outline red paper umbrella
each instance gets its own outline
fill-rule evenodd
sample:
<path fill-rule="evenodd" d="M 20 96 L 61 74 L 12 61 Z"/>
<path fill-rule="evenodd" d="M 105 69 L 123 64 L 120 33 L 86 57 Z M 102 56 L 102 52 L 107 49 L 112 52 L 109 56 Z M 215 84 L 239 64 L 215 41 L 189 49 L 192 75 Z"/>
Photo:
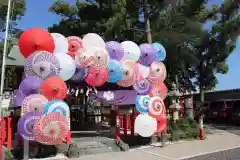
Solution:
<path fill-rule="evenodd" d="M 1 117 L 0 122 L 0 145 L 3 145 L 5 143 L 6 137 L 6 123 L 3 117 L 2 119 Z"/>
<path fill-rule="evenodd" d="M 82 40 L 78 37 L 74 36 L 71 36 L 67 38 L 68 40 L 69 47 L 68 50 L 68 54 L 73 57 L 75 56 L 78 51 L 78 50 L 83 48 L 83 44 Z"/>
<path fill-rule="evenodd" d="M 63 79 L 59 77 L 55 76 L 52 76 L 43 81 L 40 88 L 40 92 L 49 100 L 57 99 L 61 100 L 65 98 L 67 94 L 67 86 Z"/>
<path fill-rule="evenodd" d="M 61 144 L 66 140 L 68 133 L 69 129 L 68 128 L 68 123 L 67 118 L 63 116 L 58 112 L 51 112 L 46 115 L 42 116 L 36 123 L 34 126 L 34 132 L 36 139 L 36 141 L 46 144 L 54 145 L 55 144 Z"/>
<path fill-rule="evenodd" d="M 148 114 L 152 117 L 158 119 L 163 118 L 161 117 L 165 116 L 166 112 L 165 106 L 163 100 L 159 97 L 152 97 L 150 100 L 148 107 Z"/>
<path fill-rule="evenodd" d="M 160 81 L 156 84 L 152 84 L 152 88 L 149 95 L 152 97 L 157 96 L 161 97 L 163 100 L 165 99 L 167 95 L 168 89 L 165 84 L 161 81 Z"/>
<path fill-rule="evenodd" d="M 158 118 L 157 131 L 159 133 L 163 131 L 166 132 L 167 128 L 167 118 L 165 114 L 164 116 L 163 116 L 160 118 Z"/>
<path fill-rule="evenodd" d="M 119 81 L 116 83 L 120 86 L 125 87 L 129 87 L 133 85 L 137 79 L 138 75 L 138 64 L 136 62 L 129 60 L 127 60 L 122 62 L 124 69 L 124 73 L 123 78 Z"/>
<path fill-rule="evenodd" d="M 47 51 L 51 53 L 53 53 L 55 47 L 54 42 L 54 41 L 51 35 L 47 30 L 40 28 L 30 28 L 22 33 L 19 39 L 19 47 L 20 51 L 25 58 L 26 58 L 34 52 L 44 50 L 42 51 Z"/>
<path fill-rule="evenodd" d="M 89 85 L 94 86 L 100 86 L 104 84 L 108 79 L 108 69 L 106 68 L 99 68 L 97 69 L 92 66 L 93 67 L 89 67 L 88 74 L 86 78 L 85 79 L 85 80 Z"/>

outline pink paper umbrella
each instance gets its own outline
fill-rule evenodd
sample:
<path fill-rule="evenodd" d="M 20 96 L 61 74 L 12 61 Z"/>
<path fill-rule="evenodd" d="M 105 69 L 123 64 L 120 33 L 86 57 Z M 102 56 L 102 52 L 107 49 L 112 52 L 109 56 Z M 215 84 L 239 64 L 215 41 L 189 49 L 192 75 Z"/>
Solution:
<path fill-rule="evenodd" d="M 149 77 L 151 78 L 153 84 L 159 83 L 158 82 L 159 80 L 164 81 L 166 77 L 166 68 L 163 62 L 158 62 L 156 61 L 152 63 L 150 67 L 150 73 Z"/>
<path fill-rule="evenodd" d="M 93 67 L 89 67 L 88 74 L 86 78 L 85 79 L 85 80 L 89 85 L 94 86 L 100 86 L 104 84 L 106 81 L 107 83 L 108 77 L 108 69 L 106 68 L 99 68 L 97 69 Z"/>
<path fill-rule="evenodd" d="M 68 54 L 73 57 L 77 54 L 78 54 L 78 51 L 83 48 L 83 44 L 82 40 L 78 37 L 74 36 L 71 36 L 67 38 L 68 42 Z"/>
<path fill-rule="evenodd" d="M 95 61 L 94 54 L 94 50 L 91 48 L 85 48 L 81 49 L 81 52 L 77 53 L 75 56 L 75 61 L 78 67 L 85 68 L 93 65 Z"/>
<path fill-rule="evenodd" d="M 148 107 L 148 114 L 152 117 L 158 119 L 163 118 L 161 117 L 165 116 L 166 112 L 165 106 L 163 100 L 159 97 L 152 97 L 150 100 Z"/>
<path fill-rule="evenodd" d="M 92 47 L 94 58 L 94 60 L 93 67 L 98 68 L 106 68 L 108 63 L 109 57 L 107 50 L 102 48 Z"/>
<path fill-rule="evenodd" d="M 129 87 L 133 85 L 137 79 L 138 75 L 138 67 L 137 63 L 134 63 L 136 62 L 129 60 L 125 60 L 127 61 L 123 61 L 122 63 L 124 70 L 124 74 L 122 78 L 122 79 L 117 82 L 118 85 L 124 87 Z"/>
<path fill-rule="evenodd" d="M 61 144 L 65 142 L 69 132 L 68 123 L 68 118 L 63 116 L 58 112 L 51 112 L 46 115 L 42 116 L 36 123 L 34 126 L 34 133 L 37 141 L 41 143 L 50 145 Z"/>
<path fill-rule="evenodd" d="M 165 84 L 161 81 L 159 81 L 159 83 L 155 85 L 156 84 L 152 84 L 152 88 L 149 94 L 151 97 L 158 96 L 162 98 L 163 100 L 165 99 L 167 95 L 168 89 Z"/>

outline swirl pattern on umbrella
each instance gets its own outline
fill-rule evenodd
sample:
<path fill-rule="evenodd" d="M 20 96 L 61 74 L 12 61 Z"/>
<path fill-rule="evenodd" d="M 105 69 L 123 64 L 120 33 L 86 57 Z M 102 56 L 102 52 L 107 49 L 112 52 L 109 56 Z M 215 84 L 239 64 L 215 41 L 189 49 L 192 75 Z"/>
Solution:
<path fill-rule="evenodd" d="M 138 80 L 134 83 L 133 87 L 137 92 L 139 94 L 144 95 L 148 94 L 151 90 L 152 86 L 151 81 L 148 79 L 141 79 L 143 80 Z"/>
<path fill-rule="evenodd" d="M 36 122 L 42 115 L 42 113 L 38 112 L 28 112 L 26 113 L 19 119 L 18 124 L 18 131 L 23 138 L 23 139 L 28 140 L 35 140 L 35 137 L 33 129 Z"/>
<path fill-rule="evenodd" d="M 19 90 L 25 95 L 27 96 L 32 94 L 36 94 L 39 93 L 40 89 L 40 87 L 42 80 L 40 77 L 34 76 L 27 76 L 27 78 L 26 76 L 22 82 L 21 82 L 19 86 Z"/>
<path fill-rule="evenodd" d="M 150 44 L 144 43 L 146 44 L 141 44 L 139 47 L 141 51 L 141 55 L 139 61 L 139 63 L 143 65 L 148 66 L 153 63 L 156 59 L 156 56 L 154 47 Z"/>
<path fill-rule="evenodd" d="M 42 116 L 36 123 L 34 127 L 34 132 L 36 139 L 36 141 L 40 142 L 44 144 L 54 145 L 55 144 L 61 144 L 66 141 L 66 138 L 68 134 L 68 125 L 67 118 L 63 116 L 58 112 L 51 112 L 46 115 Z"/>
<path fill-rule="evenodd" d="M 150 99 L 151 98 L 147 95 L 137 95 L 136 98 L 136 109 L 141 113 L 147 113 L 148 111 L 148 107 Z"/>
<path fill-rule="evenodd" d="M 39 94 L 33 94 L 29 96 L 24 99 L 22 105 L 22 112 L 21 114 L 23 115 L 28 112 L 38 112 L 43 113 L 43 108 L 44 104 L 48 101 L 43 95 Z"/>
<path fill-rule="evenodd" d="M 52 112 L 58 112 L 63 116 L 67 117 L 68 119 L 68 125 L 70 129 L 70 112 L 68 104 L 61 100 L 51 100 L 53 101 L 49 101 L 46 103 L 45 104 L 43 108 L 43 114 L 45 114 L 45 115 Z"/>
<path fill-rule="evenodd" d="M 83 44 L 82 40 L 78 37 L 74 36 L 71 36 L 67 38 L 69 46 L 68 44 L 68 54 L 73 57 L 77 55 L 75 54 L 77 54 L 79 49 L 82 49 L 84 45 Z"/>
<path fill-rule="evenodd" d="M 159 43 L 156 42 L 152 44 L 156 52 L 156 61 L 161 61 L 165 60 L 166 56 L 166 51 L 164 47 Z"/>
<path fill-rule="evenodd" d="M 108 77 L 108 69 L 106 68 L 101 68 L 97 69 L 93 67 L 89 67 L 88 74 L 86 78 L 85 79 L 85 80 L 89 85 L 94 86 L 100 86 L 104 84 L 106 81 L 107 83 Z"/>
<path fill-rule="evenodd" d="M 13 107 L 18 107 L 22 106 L 22 103 L 23 101 L 26 97 L 27 96 L 23 94 L 20 90 L 16 90 L 13 97 Z"/>
<path fill-rule="evenodd" d="M 67 86 L 63 79 L 59 77 L 55 76 L 51 76 L 53 77 L 50 77 L 43 81 L 40 88 L 41 93 L 49 100 L 58 99 L 62 99 L 66 98 L 67 92 Z"/>
<path fill-rule="evenodd" d="M 152 84 L 152 88 L 150 92 L 150 96 L 152 97 L 157 96 L 161 97 L 163 100 L 165 99 L 167 95 L 168 89 L 165 84 L 161 81 L 159 83 L 155 85 L 156 84 Z"/>
<path fill-rule="evenodd" d="M 123 60 L 131 60 L 135 62 L 137 62 L 139 60 L 141 51 L 140 50 L 137 44 L 131 41 L 125 41 L 121 43 L 121 44 L 124 49 L 124 55 L 122 59 Z"/>
<path fill-rule="evenodd" d="M 117 81 L 121 80 L 122 76 L 123 78 L 124 70 L 122 65 L 119 61 L 115 60 L 111 59 L 110 61 L 109 59 L 108 66 L 108 82 L 112 83 L 116 83 Z"/>
<path fill-rule="evenodd" d="M 152 63 L 150 67 L 150 76 L 153 83 L 158 80 L 161 79 L 163 81 L 165 80 L 166 76 L 166 69 L 164 63 L 155 61 L 155 62 Z"/>
<path fill-rule="evenodd" d="M 77 67 L 75 72 L 74 75 L 69 79 L 72 81 L 78 83 L 76 82 L 80 82 L 83 81 L 86 77 L 88 73 L 88 68 L 83 68 Z"/>
<path fill-rule="evenodd" d="M 92 47 L 92 48 L 94 55 L 94 61 L 93 66 L 96 68 L 106 68 L 108 63 L 109 58 L 108 53 L 105 49 L 94 47 Z"/>
<path fill-rule="evenodd" d="M 150 100 L 148 108 L 148 114 L 152 117 L 158 119 L 164 116 L 166 112 L 165 107 L 163 100 L 159 97 L 154 97 L 150 98 Z"/>
<path fill-rule="evenodd" d="M 94 56 L 94 52 L 93 48 L 83 48 L 79 53 L 75 55 L 75 61 L 79 68 L 80 67 L 85 68 L 90 66 L 94 64 L 95 60 Z"/>
<path fill-rule="evenodd" d="M 128 87 L 132 86 L 135 82 L 137 78 L 138 74 L 138 66 L 134 61 L 126 60 L 128 61 L 123 61 L 122 63 L 124 70 L 124 74 L 122 78 L 122 79 L 117 82 L 118 85 L 124 87 Z"/>
<path fill-rule="evenodd" d="M 114 59 L 120 61 L 122 58 L 124 54 L 124 50 L 121 44 L 115 41 L 110 41 L 106 43 L 106 47 L 108 52 L 111 59 Z"/>
<path fill-rule="evenodd" d="M 31 76 L 30 75 L 34 76 L 38 76 L 44 79 L 50 76 L 58 76 L 60 72 L 60 66 L 59 62 L 56 57 L 48 52 L 44 51 L 40 51 L 34 53 L 25 60 L 24 65 L 24 71 L 27 76 Z"/>

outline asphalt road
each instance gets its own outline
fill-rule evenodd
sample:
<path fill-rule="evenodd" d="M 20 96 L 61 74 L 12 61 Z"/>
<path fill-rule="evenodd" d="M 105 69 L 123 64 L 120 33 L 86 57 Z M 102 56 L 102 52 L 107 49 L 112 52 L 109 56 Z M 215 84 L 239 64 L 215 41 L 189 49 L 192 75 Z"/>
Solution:
<path fill-rule="evenodd" d="M 227 150 L 219 152 L 209 154 L 198 156 L 192 158 L 186 159 L 184 160 L 240 160 L 240 148 L 236 148 L 236 149 Z M 238 135 L 240 136 L 240 126 L 234 126 L 224 125 L 216 124 L 212 124 L 208 127 L 210 130 L 214 130 L 214 128 L 221 129 L 233 134 Z"/>

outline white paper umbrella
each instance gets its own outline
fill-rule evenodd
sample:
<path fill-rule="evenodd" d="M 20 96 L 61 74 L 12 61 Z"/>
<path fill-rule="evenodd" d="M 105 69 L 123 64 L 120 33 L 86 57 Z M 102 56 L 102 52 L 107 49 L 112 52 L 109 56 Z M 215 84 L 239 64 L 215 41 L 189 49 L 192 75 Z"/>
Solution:
<path fill-rule="evenodd" d="M 85 35 L 82 40 L 86 48 L 87 47 L 93 47 L 106 48 L 106 45 L 104 41 L 98 34 L 94 33 L 89 33 Z"/>
<path fill-rule="evenodd" d="M 54 52 L 52 52 L 56 55 L 57 54 L 66 54 L 68 51 L 68 40 L 62 35 L 58 33 L 51 33 L 52 36 L 54 41 L 55 47 Z"/>
<path fill-rule="evenodd" d="M 147 114 L 140 114 L 136 117 L 134 126 L 135 132 L 136 133 L 143 137 L 148 137 L 152 136 L 155 132 L 157 128 L 157 120 L 153 118 Z"/>
<path fill-rule="evenodd" d="M 139 46 L 135 43 L 131 41 L 125 41 L 121 43 L 124 50 L 124 55 L 122 59 L 123 60 L 130 60 L 135 61 L 135 62 L 139 60 L 141 52 Z"/>
<path fill-rule="evenodd" d="M 60 72 L 59 76 L 65 81 L 69 80 L 74 74 L 76 70 L 76 65 L 74 60 L 70 55 L 66 54 L 57 54 L 54 56 L 56 56 L 60 64 Z"/>
<path fill-rule="evenodd" d="M 150 69 L 148 66 L 143 66 L 145 65 L 138 64 L 139 72 L 138 73 L 139 75 L 137 76 L 144 78 L 142 79 L 149 77 Z"/>

